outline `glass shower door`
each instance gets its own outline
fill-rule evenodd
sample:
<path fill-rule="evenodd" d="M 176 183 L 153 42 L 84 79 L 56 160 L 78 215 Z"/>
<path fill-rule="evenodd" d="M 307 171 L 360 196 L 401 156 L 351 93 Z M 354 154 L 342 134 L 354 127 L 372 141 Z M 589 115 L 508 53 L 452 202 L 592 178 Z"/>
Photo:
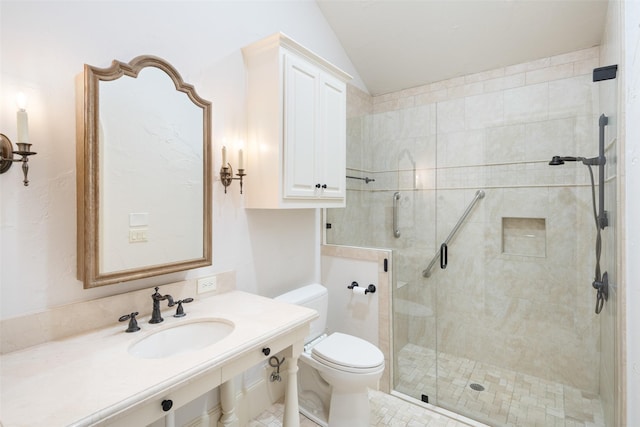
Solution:
<path fill-rule="evenodd" d="M 372 115 L 370 140 L 372 144 L 370 167 L 376 172 L 377 188 L 372 192 L 379 197 L 371 206 L 384 215 L 377 224 L 384 224 L 385 240 L 377 243 L 386 245 L 394 250 L 394 279 L 393 300 L 394 390 L 417 399 L 433 403 L 437 395 L 437 376 L 436 355 L 437 345 L 436 320 L 437 308 L 436 287 L 434 282 L 425 282 L 422 273 L 425 267 L 425 259 L 436 252 L 436 167 L 437 161 L 436 104 L 425 105 Z"/>
<path fill-rule="evenodd" d="M 443 179 L 437 191 L 437 243 L 442 249 L 425 282 L 436 288 L 435 294 L 437 322 L 436 333 L 437 348 L 436 357 L 436 405 L 487 423 L 490 418 L 479 417 L 467 409 L 485 405 L 485 399 L 500 405 L 493 389 L 489 390 L 487 379 L 491 372 L 479 372 L 476 357 L 480 349 L 490 346 L 485 335 L 478 332 L 487 326 L 482 324 L 486 294 L 483 284 L 486 265 L 486 253 L 496 243 L 486 239 L 485 222 L 487 211 L 487 200 L 494 195 L 493 191 L 471 186 L 459 186 Z"/>
<path fill-rule="evenodd" d="M 393 390 L 494 426 L 529 425 L 570 425 L 574 419 L 599 425 L 600 324 L 593 312 L 595 300 L 593 289 L 594 239 L 589 174 L 581 163 L 550 167 L 551 156 L 568 153 L 590 157 L 597 154 L 597 115 L 592 112 L 590 75 L 580 75 L 554 82 L 451 99 L 415 106 L 408 91 L 406 100 L 351 115 L 347 124 L 347 176 L 347 208 L 327 210 L 327 243 L 393 249 Z M 440 264 L 440 247 L 446 241 L 446 263 Z M 422 274 L 435 255 L 436 259 L 428 277 Z M 479 189 L 486 195 L 478 199 Z"/>
<path fill-rule="evenodd" d="M 425 267 L 425 254 L 432 254 L 436 253 L 435 238 L 436 193 L 434 189 L 421 189 L 398 191 L 401 198 L 399 220 L 401 234 L 394 249 L 394 272 L 395 286 L 393 294 L 393 315 L 394 365 L 394 389 L 402 393 L 425 402 L 436 404 L 437 388 L 437 329 L 437 287 L 434 282 L 426 284 L 421 272 Z M 405 228 L 406 224 L 416 225 L 411 228 Z"/>
<path fill-rule="evenodd" d="M 436 396 L 436 287 L 433 282 L 425 282 L 422 276 L 426 257 L 436 252 L 436 105 L 430 104 L 391 112 L 352 114 L 347 121 L 347 206 L 343 209 L 327 209 L 327 221 L 331 228 L 326 229 L 327 243 L 393 249 L 393 368 L 393 388 L 403 394 L 432 402 Z"/>

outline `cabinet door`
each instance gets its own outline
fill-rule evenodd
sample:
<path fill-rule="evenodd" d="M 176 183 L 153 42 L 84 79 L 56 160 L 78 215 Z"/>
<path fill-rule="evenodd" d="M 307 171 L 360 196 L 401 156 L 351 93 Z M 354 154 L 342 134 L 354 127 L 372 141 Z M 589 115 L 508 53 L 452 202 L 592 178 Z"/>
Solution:
<path fill-rule="evenodd" d="M 317 176 L 321 184 L 321 198 L 345 198 L 346 176 L 346 85 L 341 81 L 330 76 L 322 74 L 320 84 L 320 122 L 318 143 L 316 148 L 317 158 Z"/>
<path fill-rule="evenodd" d="M 319 101 L 319 69 L 298 57 L 287 54 L 284 57 L 284 165 L 283 194 L 285 198 L 315 197 L 318 192 L 316 174 L 315 158 Z"/>

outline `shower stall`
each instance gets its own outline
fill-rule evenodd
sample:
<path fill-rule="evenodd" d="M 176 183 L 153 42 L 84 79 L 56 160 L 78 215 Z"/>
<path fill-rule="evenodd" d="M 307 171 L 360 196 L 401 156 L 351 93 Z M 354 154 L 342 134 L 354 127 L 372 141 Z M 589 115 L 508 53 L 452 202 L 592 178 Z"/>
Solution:
<path fill-rule="evenodd" d="M 601 316 L 595 313 L 597 292 L 593 289 L 596 235 L 589 172 L 579 161 L 551 167 L 548 161 L 556 154 L 598 156 L 599 91 L 588 70 L 575 65 L 589 59 L 597 64 L 598 49 L 583 51 L 372 98 L 356 89 L 349 88 L 347 135 L 347 207 L 326 211 L 327 244 L 393 248 L 392 332 L 393 351 L 392 375 L 394 392 L 494 426 L 604 425 L 611 396 L 602 396 L 604 390 L 612 390 L 613 369 L 601 336 Z M 556 61 L 573 71 L 555 76 L 547 67 Z M 614 256 L 610 243 L 602 247 L 603 262 L 610 263 Z M 607 129 L 605 149 L 615 149 L 615 136 Z M 615 191 L 607 194 L 607 209 L 615 209 Z M 606 242 L 610 230 L 601 230 Z M 608 161 L 605 175 L 614 162 Z"/>

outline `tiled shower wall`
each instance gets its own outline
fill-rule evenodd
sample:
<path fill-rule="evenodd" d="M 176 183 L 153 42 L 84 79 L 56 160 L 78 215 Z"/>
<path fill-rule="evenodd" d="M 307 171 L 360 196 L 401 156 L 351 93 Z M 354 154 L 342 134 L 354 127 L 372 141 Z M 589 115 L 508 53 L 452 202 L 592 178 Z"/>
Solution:
<path fill-rule="evenodd" d="M 375 182 L 348 179 L 347 208 L 328 212 L 327 243 L 393 248 L 397 286 L 394 290 L 394 341 L 397 349 L 408 343 L 434 349 L 438 338 L 437 351 L 488 363 L 598 393 L 600 349 L 599 318 L 594 315 L 595 295 L 593 288 L 595 231 L 587 167 L 577 163 L 554 167 L 547 165 L 553 155 L 593 157 L 597 155 L 598 89 L 591 80 L 591 71 L 599 65 L 597 47 L 418 87 L 372 98 L 351 87 L 349 93 L 348 145 L 347 162 L 349 175 L 373 178 Z M 437 263 L 428 279 L 420 274 L 479 189 L 486 191 L 449 246 L 449 265 L 442 271 Z M 401 237 L 394 238 L 392 201 L 394 192 L 400 192 L 398 225 Z"/>

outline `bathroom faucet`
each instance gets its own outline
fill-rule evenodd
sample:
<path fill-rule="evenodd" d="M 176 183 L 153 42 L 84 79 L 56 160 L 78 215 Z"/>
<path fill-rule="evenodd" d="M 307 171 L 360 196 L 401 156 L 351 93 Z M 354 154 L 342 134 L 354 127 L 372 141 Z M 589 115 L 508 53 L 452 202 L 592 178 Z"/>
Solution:
<path fill-rule="evenodd" d="M 148 322 L 153 324 L 162 322 L 164 320 L 161 315 L 160 308 L 160 301 L 168 300 L 168 306 L 171 307 L 175 305 L 174 301 L 171 295 L 162 295 L 158 293 L 159 287 L 155 287 L 155 293 L 151 295 L 153 303 L 153 307 L 151 320 Z"/>

